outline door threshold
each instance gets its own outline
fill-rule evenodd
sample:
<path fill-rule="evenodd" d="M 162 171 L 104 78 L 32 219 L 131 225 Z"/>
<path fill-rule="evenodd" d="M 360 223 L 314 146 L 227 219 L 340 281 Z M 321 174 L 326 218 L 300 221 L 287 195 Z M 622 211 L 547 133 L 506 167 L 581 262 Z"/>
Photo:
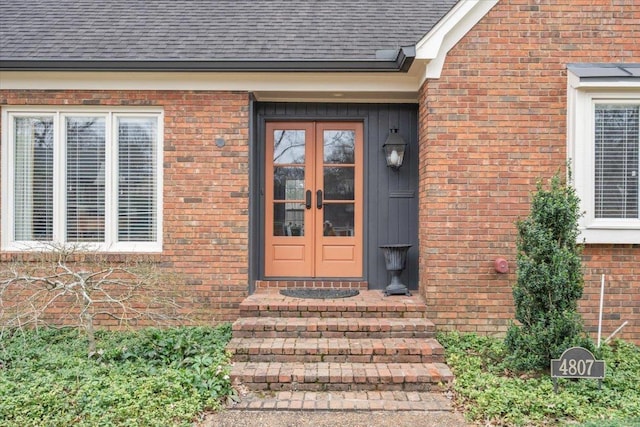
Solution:
<path fill-rule="evenodd" d="M 256 291 L 260 290 L 271 289 L 296 288 L 334 288 L 347 289 L 368 290 L 368 282 L 360 280 L 349 280 L 341 279 L 337 280 L 327 279 L 295 279 L 297 280 L 276 279 L 272 280 L 268 279 L 258 280 L 255 283 L 255 287 Z"/>

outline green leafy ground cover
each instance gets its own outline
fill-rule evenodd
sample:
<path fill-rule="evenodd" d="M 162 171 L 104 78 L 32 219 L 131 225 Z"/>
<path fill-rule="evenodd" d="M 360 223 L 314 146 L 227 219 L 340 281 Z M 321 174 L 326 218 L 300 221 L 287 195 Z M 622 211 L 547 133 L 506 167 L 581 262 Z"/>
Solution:
<path fill-rule="evenodd" d="M 75 330 L 42 329 L 37 333 L 33 331 L 20 332 L 12 336 L 3 335 L 0 344 L 0 426 L 189 426 L 207 411 L 218 409 L 226 397 L 235 395 L 228 378 L 229 358 L 224 348 L 231 336 L 230 325 L 223 325 L 216 328 L 145 329 L 131 332 L 99 332 L 99 353 L 92 359 L 86 357 L 86 339 Z M 506 352 L 502 340 L 468 334 L 446 333 L 438 337 L 446 349 L 447 361 L 457 375 L 454 389 L 456 401 L 469 419 L 482 425 L 500 426 L 575 425 L 582 427 L 640 427 L 640 348 L 621 341 L 603 348 L 597 357 L 606 360 L 607 371 L 602 390 L 598 390 L 598 382 L 591 380 L 561 380 L 559 394 L 553 393 L 553 383 L 548 374 L 517 376 L 510 372 L 505 361 Z"/>
<path fill-rule="evenodd" d="M 93 358 L 87 358 L 87 340 L 74 329 L 26 331 L 3 335 L 0 344 L 0 426 L 189 426 L 205 411 L 219 408 L 223 398 L 233 394 L 228 374 L 230 360 L 224 348 L 231 336 L 230 324 L 214 328 L 198 327 L 163 329 L 146 329 L 130 332 L 113 332 L 103 331 L 98 333 L 98 354 Z"/>
<path fill-rule="evenodd" d="M 502 340 L 470 334 L 444 333 L 437 337 L 446 350 L 446 358 L 455 375 L 454 391 L 455 399 L 469 420 L 483 425 L 504 426 L 580 425 L 584 427 L 623 427 L 640 426 L 640 349 L 633 344 L 618 341 L 597 351 L 596 358 L 606 360 L 606 376 L 600 391 L 596 380 L 559 380 L 559 393 L 555 395 L 552 380 L 548 373 L 515 375 L 510 371 L 505 361 L 507 354 Z"/>

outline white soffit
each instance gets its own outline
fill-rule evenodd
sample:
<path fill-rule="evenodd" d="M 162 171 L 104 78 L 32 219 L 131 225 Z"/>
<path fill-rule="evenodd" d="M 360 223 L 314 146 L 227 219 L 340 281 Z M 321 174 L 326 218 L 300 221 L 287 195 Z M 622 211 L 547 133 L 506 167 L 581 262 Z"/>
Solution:
<path fill-rule="evenodd" d="M 265 72 L 261 73 L 201 72 L 83 72 L 65 71 L 59 72 L 37 71 L 2 71 L 0 75 L 0 89 L 45 90 L 200 90 L 253 92 L 261 100 L 295 99 L 304 100 L 323 98 L 327 100 L 350 102 L 360 100 L 369 102 L 382 101 L 389 98 L 388 102 L 417 102 L 418 79 L 412 72 L 406 73 L 288 73 Z"/>

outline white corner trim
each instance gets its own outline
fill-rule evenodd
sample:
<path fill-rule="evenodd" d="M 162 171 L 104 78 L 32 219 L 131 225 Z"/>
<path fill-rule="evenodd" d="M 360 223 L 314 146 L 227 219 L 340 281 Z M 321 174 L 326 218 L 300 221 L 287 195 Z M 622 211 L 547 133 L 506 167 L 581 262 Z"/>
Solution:
<path fill-rule="evenodd" d="M 426 79 L 431 78 L 439 78 L 448 52 L 497 4 L 499 0 L 462 0 L 453 7 L 451 11 L 440 20 L 416 45 L 416 60 L 428 60 L 425 72 L 420 84 Z"/>
<path fill-rule="evenodd" d="M 6 248 L 11 240 L 8 236 L 13 235 L 12 225 L 8 214 L 9 210 L 13 204 L 10 200 L 7 189 L 14 184 L 10 180 L 10 176 L 7 165 L 14 161 L 10 155 L 12 150 L 9 150 L 9 130 L 10 126 L 8 123 L 9 115 L 6 107 L 2 107 L 0 112 L 1 116 L 0 121 L 2 124 L 0 131 L 0 139 L 1 145 L 0 149 L 1 157 L 1 168 L 0 175 L 2 190 L 0 198 L 1 207 L 0 216 L 0 230 L 2 230 L 0 241 L 0 248 Z"/>

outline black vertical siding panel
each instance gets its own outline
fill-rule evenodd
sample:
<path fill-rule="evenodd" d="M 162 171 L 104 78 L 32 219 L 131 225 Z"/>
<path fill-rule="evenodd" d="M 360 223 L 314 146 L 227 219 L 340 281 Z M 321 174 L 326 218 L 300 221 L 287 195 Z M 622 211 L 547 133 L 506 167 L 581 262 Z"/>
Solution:
<path fill-rule="evenodd" d="M 326 113 L 328 117 L 338 117 L 343 114 L 339 114 L 339 111 L 344 112 L 343 106 L 344 108 L 345 104 L 338 104 L 332 103 L 334 104 L 328 104 L 327 112 Z"/>
<path fill-rule="evenodd" d="M 397 127 L 399 133 L 408 145 L 407 146 L 403 166 L 397 171 L 389 170 L 393 186 L 391 190 L 396 196 L 388 198 L 390 217 L 394 219 L 393 224 L 393 234 L 390 238 L 389 243 L 408 244 L 413 245 L 408 255 L 407 268 L 403 274 L 403 281 L 412 288 L 416 288 L 418 284 L 417 276 L 418 264 L 417 254 L 418 250 L 417 243 L 417 158 L 414 154 L 417 150 L 417 116 L 406 106 L 402 106 L 394 122 L 390 122 L 390 127 Z"/>
<path fill-rule="evenodd" d="M 389 243 L 407 243 L 402 240 L 402 229 L 406 220 L 401 214 L 401 199 L 393 198 L 389 198 L 389 205 L 390 215 L 392 219 L 392 223 L 390 239 Z M 402 168 L 398 170 L 389 170 L 389 175 L 391 179 L 391 186 L 390 191 L 395 192 L 401 191 L 403 188 L 404 175 L 408 172 Z M 402 136 L 405 130 L 400 121 L 400 116 L 399 111 L 394 111 L 389 123 L 389 129 L 396 127 Z"/>
<path fill-rule="evenodd" d="M 380 134 L 379 129 L 383 120 L 381 111 L 381 107 L 373 108 L 369 107 L 368 116 L 367 136 L 365 157 L 366 157 L 365 181 L 367 182 L 368 191 L 365 194 L 365 209 L 367 213 L 365 217 L 367 220 L 364 225 L 366 237 L 367 247 L 368 280 L 371 288 L 379 287 L 377 281 L 383 282 L 385 273 L 384 268 L 380 268 L 380 252 L 378 245 L 380 232 L 381 227 L 371 227 L 370 224 L 381 224 L 384 220 L 384 211 L 380 210 L 381 205 L 384 198 L 380 180 L 381 175 L 379 161 L 380 153 L 378 149 L 380 146 Z"/>
<path fill-rule="evenodd" d="M 410 143 L 409 160 L 411 181 L 409 190 L 413 191 L 413 198 L 411 201 L 408 222 L 412 228 L 410 232 L 412 248 L 409 253 L 409 263 L 410 267 L 408 270 L 411 287 L 417 289 L 419 285 L 419 267 L 418 269 L 420 251 L 419 240 L 419 209 L 418 202 L 419 198 L 418 193 L 419 159 L 418 130 L 418 116 L 417 109 L 413 109 L 414 114 L 409 114 L 410 120 L 408 129 L 410 133 Z"/>
<path fill-rule="evenodd" d="M 334 120 L 339 119 L 364 120 L 364 233 L 363 237 L 364 251 L 364 278 L 369 281 L 369 288 L 382 289 L 389 282 L 380 245 L 390 243 L 409 243 L 413 245 L 409 254 L 408 263 L 403 279 L 412 289 L 418 286 L 418 215 L 417 175 L 418 165 L 417 105 L 401 104 L 359 104 L 339 103 L 325 104 L 303 103 L 256 103 L 255 114 L 257 131 L 254 135 L 258 140 L 254 146 L 258 148 L 263 144 L 265 120 Z M 397 172 L 386 167 L 382 147 L 391 127 L 396 127 L 409 145 L 403 167 Z M 262 202 L 253 204 L 252 214 L 263 218 L 264 205 L 259 190 L 263 183 L 251 192 L 252 196 L 260 198 Z M 265 153 L 261 151 L 254 156 L 254 162 L 263 162 Z M 253 164 L 252 167 L 262 170 L 261 164 Z M 264 246 L 257 253 L 264 257 Z M 255 240 L 264 243 L 262 236 Z M 263 234 L 264 224 L 259 232 Z"/>
<path fill-rule="evenodd" d="M 377 233 L 377 240 L 375 243 L 376 273 L 370 282 L 372 287 L 379 288 L 384 288 L 388 283 L 388 274 L 385 267 L 384 256 L 379 246 L 385 244 L 390 243 L 390 231 L 393 227 L 392 214 L 389 208 L 389 192 L 392 191 L 392 178 L 387 167 L 382 147 L 388 135 L 390 126 L 391 117 L 390 106 L 383 105 L 378 107 L 380 112 L 378 129 L 377 127 L 376 132 L 377 136 L 376 141 L 377 149 L 372 154 L 379 166 L 378 174 L 375 178 L 377 182 L 377 191 L 379 200 L 375 208 L 378 212 L 379 217 L 375 229 Z"/>

